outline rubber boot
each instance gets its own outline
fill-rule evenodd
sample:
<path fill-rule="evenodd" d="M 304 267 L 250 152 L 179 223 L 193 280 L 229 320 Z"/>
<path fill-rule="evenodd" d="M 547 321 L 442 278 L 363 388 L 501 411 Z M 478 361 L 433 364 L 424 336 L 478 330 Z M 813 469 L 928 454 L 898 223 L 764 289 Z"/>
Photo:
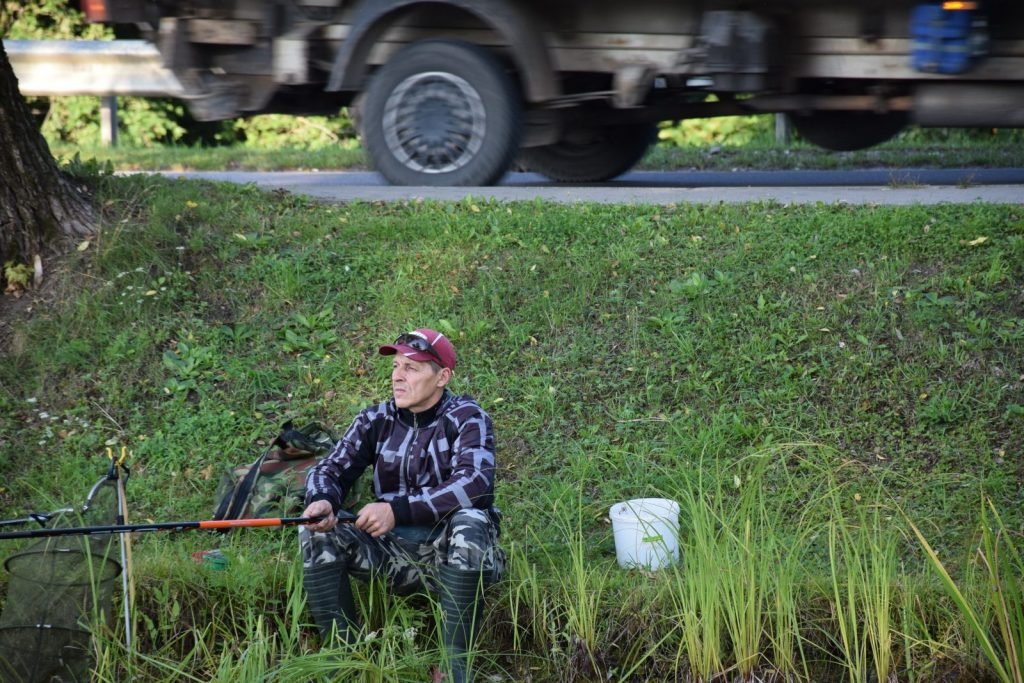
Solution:
<path fill-rule="evenodd" d="M 358 630 L 356 610 L 346 564 L 338 562 L 333 562 L 312 567 L 304 570 L 304 586 L 308 603 L 316 625 L 320 632 L 322 646 L 326 646 L 335 640 L 342 644 L 353 644 Z"/>
<path fill-rule="evenodd" d="M 472 683 L 471 662 L 475 636 L 479 629 L 483 614 L 483 583 L 481 571 L 463 570 L 441 565 L 439 569 L 440 589 L 440 601 L 443 623 L 443 645 L 447 654 L 451 677 L 445 683 Z"/>

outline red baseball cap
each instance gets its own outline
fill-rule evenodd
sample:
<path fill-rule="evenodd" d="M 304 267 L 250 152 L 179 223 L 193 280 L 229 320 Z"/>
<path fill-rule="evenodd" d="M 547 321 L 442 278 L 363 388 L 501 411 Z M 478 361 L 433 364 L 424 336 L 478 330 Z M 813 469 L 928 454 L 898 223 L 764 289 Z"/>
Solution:
<path fill-rule="evenodd" d="M 434 362 L 451 370 L 455 370 L 456 362 L 456 353 L 450 341 L 441 333 L 428 328 L 419 328 L 414 331 L 400 336 L 393 344 L 379 346 L 379 354 L 384 355 L 391 355 L 400 354 L 417 362 Z"/>

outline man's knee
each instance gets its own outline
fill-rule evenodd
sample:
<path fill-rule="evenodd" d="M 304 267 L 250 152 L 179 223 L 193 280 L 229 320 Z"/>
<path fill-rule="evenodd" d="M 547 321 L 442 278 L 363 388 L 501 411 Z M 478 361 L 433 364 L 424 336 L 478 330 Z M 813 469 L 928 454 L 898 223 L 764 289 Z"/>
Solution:
<path fill-rule="evenodd" d="M 498 561 L 500 551 L 497 547 L 498 528 L 487 511 L 477 509 L 459 510 L 453 514 L 448 529 L 448 539 L 447 564 L 454 568 L 475 571 L 485 570 L 490 575 L 496 570 L 500 576 L 503 563 Z"/>
<path fill-rule="evenodd" d="M 308 568 L 330 564 L 348 564 L 349 554 L 343 539 L 339 538 L 337 533 L 330 531 L 322 533 L 313 533 L 304 528 L 299 529 L 299 541 L 304 567 Z"/>
<path fill-rule="evenodd" d="M 449 534 L 453 534 L 461 530 L 466 530 L 466 533 L 488 533 L 492 526 L 491 518 L 487 511 L 474 508 L 469 509 L 460 509 L 452 514 Z"/>

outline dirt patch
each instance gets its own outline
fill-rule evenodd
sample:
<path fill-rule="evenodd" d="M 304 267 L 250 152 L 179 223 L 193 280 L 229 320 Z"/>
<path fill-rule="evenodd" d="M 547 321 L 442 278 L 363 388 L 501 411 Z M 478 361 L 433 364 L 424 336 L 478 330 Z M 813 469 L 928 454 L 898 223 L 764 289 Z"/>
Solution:
<path fill-rule="evenodd" d="M 16 329 L 22 321 L 29 318 L 39 305 L 45 305 L 45 283 L 40 290 L 31 289 L 18 295 L 11 293 L 4 293 L 0 298 L 0 356 L 15 355 L 21 353 L 20 345 L 17 340 L 18 336 Z"/>
<path fill-rule="evenodd" d="M 79 270 L 81 265 L 81 255 L 73 246 L 61 244 L 60 248 L 52 249 L 42 260 L 42 278 L 39 284 L 17 292 L 4 292 L 0 297 L 0 356 L 17 355 L 24 351 L 19 345 L 24 343 L 17 331 L 22 324 L 33 316 L 62 302 L 70 288 L 82 285 L 73 274 Z M 1 283 L 6 287 L 6 280 Z"/>

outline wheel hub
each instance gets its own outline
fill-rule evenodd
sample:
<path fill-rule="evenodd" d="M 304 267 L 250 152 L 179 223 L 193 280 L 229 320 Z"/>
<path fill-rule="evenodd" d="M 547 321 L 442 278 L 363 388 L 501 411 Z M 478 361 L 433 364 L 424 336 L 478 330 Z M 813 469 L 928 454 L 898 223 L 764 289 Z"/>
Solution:
<path fill-rule="evenodd" d="M 486 115 L 480 95 L 467 81 L 453 74 L 444 72 L 426 72 L 411 76 L 400 83 L 387 99 L 384 109 L 384 127 L 386 144 L 395 158 L 408 168 L 422 173 L 445 173 L 453 171 L 467 164 L 481 148 L 486 132 Z"/>

